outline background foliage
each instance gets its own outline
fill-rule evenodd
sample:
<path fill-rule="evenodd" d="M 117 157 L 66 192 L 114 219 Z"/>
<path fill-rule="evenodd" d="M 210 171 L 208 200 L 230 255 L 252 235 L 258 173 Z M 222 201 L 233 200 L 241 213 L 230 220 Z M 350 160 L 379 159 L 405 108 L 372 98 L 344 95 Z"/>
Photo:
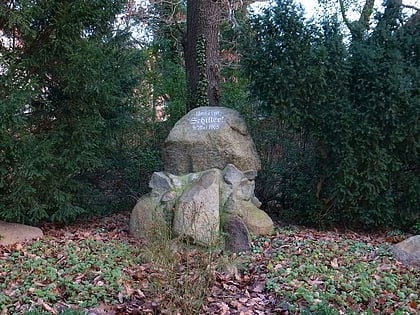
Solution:
<path fill-rule="evenodd" d="M 299 222 L 321 226 L 338 223 L 351 227 L 385 227 L 389 226 L 410 227 L 419 219 L 419 113 L 418 62 L 418 45 L 413 41 L 418 35 L 419 23 L 404 24 L 400 6 L 391 1 L 386 2 L 385 13 L 377 15 L 375 28 L 361 37 L 346 39 L 335 18 L 327 16 L 318 24 L 304 19 L 302 10 L 291 1 L 277 1 L 276 6 L 269 8 L 261 15 L 251 19 L 251 25 L 244 42 L 243 63 L 246 75 L 250 78 L 253 95 L 258 99 L 265 114 L 263 124 L 271 124 L 271 136 L 264 137 L 269 148 L 278 147 L 277 157 L 272 153 L 265 159 L 268 167 L 264 168 L 262 193 L 279 204 L 277 208 L 285 218 L 293 218 Z M 290 145 L 295 148 L 308 146 L 314 150 L 291 150 Z M 301 136 L 291 138 L 289 132 L 297 133 Z M 285 204 L 285 200 L 293 200 L 291 204 Z M 293 171 L 289 165 L 296 165 Z"/>
<path fill-rule="evenodd" d="M 260 15 L 248 15 L 243 6 L 226 12 L 220 27 L 221 105 L 237 109 L 245 117 L 263 162 L 263 168 L 257 180 L 256 193 L 271 216 L 290 222 L 325 227 L 337 224 L 352 227 L 389 228 L 411 228 L 420 225 L 419 138 L 419 72 L 420 31 L 418 19 L 404 15 L 397 1 L 385 1 L 385 11 L 377 14 L 370 28 L 351 29 L 351 36 L 347 35 L 342 22 L 328 11 L 317 21 L 305 19 L 301 8 L 290 0 L 276 1 Z M 185 113 L 187 103 L 183 46 L 185 42 L 186 3 L 182 1 L 154 1 L 135 12 L 132 2 L 121 1 L 46 1 L 5 1 L 0 10 L 0 28 L 4 34 L 0 54 L 1 71 L 0 108 L 0 219 L 35 222 L 43 220 L 69 221 L 79 216 L 130 209 L 140 195 L 148 191 L 148 181 L 152 172 L 161 169 L 160 152 L 162 142 L 175 122 Z M 136 41 L 126 27 L 132 22 L 146 27 L 148 36 Z M 155 111 L 164 108 L 164 115 L 158 118 Z"/>
<path fill-rule="evenodd" d="M 124 9 L 124 1 L 93 2 L 79 1 L 66 2 L 48 1 L 36 2 L 15 1 L 3 3 L 0 15 L 1 29 L 10 41 L 1 46 L 2 74 L 1 78 L 0 139 L 2 146 L 0 153 L 0 218 L 17 221 L 62 220 L 74 219 L 81 214 L 98 209 L 105 203 L 106 192 L 93 183 L 91 175 L 101 168 L 109 165 L 121 143 L 118 138 L 136 122 L 132 119 L 134 110 L 131 94 L 140 74 L 136 67 L 141 61 L 138 51 L 130 47 L 128 34 L 114 26 L 115 17 Z M 124 150 L 118 159 L 126 159 Z"/>

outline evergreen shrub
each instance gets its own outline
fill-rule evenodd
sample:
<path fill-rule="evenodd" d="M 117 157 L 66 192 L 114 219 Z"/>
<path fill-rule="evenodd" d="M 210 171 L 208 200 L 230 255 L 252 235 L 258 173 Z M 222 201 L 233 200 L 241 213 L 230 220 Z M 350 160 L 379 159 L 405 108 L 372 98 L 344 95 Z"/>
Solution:
<path fill-rule="evenodd" d="M 18 222 L 37 222 L 41 220 L 67 221 L 92 212 L 91 203 L 98 203 L 87 196 L 99 195 L 85 177 L 104 166 L 104 162 L 110 151 L 117 149 L 111 135 L 122 131 L 122 121 L 128 117 L 132 117 L 133 109 L 129 101 L 140 76 L 136 68 L 140 63 L 139 54 L 129 46 L 129 34 L 123 30 L 117 30 L 114 24 L 115 17 L 123 11 L 125 1 L 97 2 L 76 1 L 66 2 L 49 0 L 40 2 L 16 1 L 2 5 L 0 12 L 1 27 L 7 44 L 0 47 L 0 68 L 2 72 L 0 90 L 0 219 Z"/>
<path fill-rule="evenodd" d="M 278 1 L 261 15 L 252 18 L 242 49 L 244 70 L 250 81 L 250 89 L 257 102 L 259 112 L 280 122 L 281 127 L 272 126 L 273 138 L 281 138 L 285 130 L 305 135 L 313 149 L 303 161 L 293 148 L 298 148 L 302 154 L 301 139 L 291 138 L 289 147 L 281 145 L 289 153 L 283 152 L 280 168 L 270 164 L 260 182 L 261 187 L 269 187 L 273 190 L 284 189 L 271 194 L 289 201 L 298 196 L 292 203 L 281 203 L 272 211 L 281 211 L 282 215 L 292 213 L 317 225 L 340 224 L 352 228 L 411 228 L 420 216 L 419 197 L 420 100 L 419 95 L 419 26 L 415 19 L 404 24 L 400 6 L 391 1 L 385 2 L 385 13 L 377 15 L 377 23 L 371 32 L 359 33 L 346 42 L 339 23 L 335 18 L 326 16 L 319 24 L 304 19 L 303 10 L 292 1 Z M 293 174 L 290 182 L 284 179 Z"/>

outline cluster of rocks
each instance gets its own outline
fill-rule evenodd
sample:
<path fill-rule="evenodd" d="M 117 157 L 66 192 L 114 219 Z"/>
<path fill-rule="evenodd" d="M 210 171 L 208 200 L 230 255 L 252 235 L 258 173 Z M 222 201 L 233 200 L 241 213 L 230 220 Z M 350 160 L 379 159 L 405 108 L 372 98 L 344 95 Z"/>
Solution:
<path fill-rule="evenodd" d="M 162 224 L 170 226 L 175 236 L 187 237 L 205 245 L 211 245 L 220 240 L 220 236 L 224 233 L 225 245 L 229 250 L 236 252 L 249 250 L 250 242 L 250 234 L 263 235 L 272 232 L 273 223 L 269 216 L 259 208 L 261 204 L 254 194 L 256 176 L 261 164 L 254 144 L 248 133 L 245 122 L 235 110 L 219 107 L 201 107 L 191 111 L 177 122 L 164 143 L 163 153 L 164 171 L 154 173 L 149 184 L 151 192 L 141 197 L 132 213 L 130 221 L 130 232 L 136 237 L 144 237 Z"/>
<path fill-rule="evenodd" d="M 138 202 L 131 215 L 130 226 L 131 233 L 139 237 L 145 237 L 149 234 L 153 234 L 153 229 L 158 229 L 160 224 L 171 225 L 174 236 L 186 237 L 202 244 L 211 245 L 216 244 L 220 239 L 220 233 L 224 231 L 226 238 L 226 247 L 233 251 L 245 251 L 249 249 L 250 237 L 249 232 L 259 236 L 269 233 L 273 228 L 273 223 L 267 214 L 258 208 L 261 204 L 254 194 L 254 184 L 255 172 L 242 172 L 233 165 L 229 164 L 222 170 L 215 168 L 200 172 L 177 176 L 167 172 L 155 172 L 150 181 L 151 192 L 143 196 Z"/>

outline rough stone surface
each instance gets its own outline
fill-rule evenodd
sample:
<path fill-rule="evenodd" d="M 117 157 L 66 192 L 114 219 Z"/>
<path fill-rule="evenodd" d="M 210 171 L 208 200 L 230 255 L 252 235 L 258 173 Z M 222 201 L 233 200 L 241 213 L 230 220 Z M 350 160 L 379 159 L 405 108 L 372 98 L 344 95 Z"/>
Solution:
<path fill-rule="evenodd" d="M 143 196 L 139 199 L 135 207 L 132 212 L 130 217 L 129 228 L 131 235 L 137 238 L 147 238 L 158 226 L 158 224 L 166 224 L 164 220 L 161 219 L 164 217 L 163 211 L 159 207 L 159 199 L 155 197 L 150 193 Z"/>
<path fill-rule="evenodd" d="M 247 176 L 253 176 L 261 167 L 261 163 L 254 144 L 247 130 L 245 122 L 236 110 L 220 107 L 199 107 L 191 111 L 179 120 L 173 128 L 164 143 L 163 154 L 164 170 L 175 175 L 179 175 L 204 171 L 213 168 L 224 169 L 226 165 L 232 164 L 242 171 L 254 170 L 255 171 L 247 174 Z"/>
<path fill-rule="evenodd" d="M 223 173 L 223 178 L 225 183 L 229 185 L 231 192 L 226 199 L 225 205 L 226 211 L 230 213 L 234 213 L 242 217 L 244 216 L 243 204 L 247 205 L 250 201 L 257 208 L 261 206 L 261 203 L 254 194 L 255 185 L 255 181 L 250 179 L 247 175 L 251 171 L 242 172 L 233 165 L 229 164 L 225 168 L 222 173 Z"/>
<path fill-rule="evenodd" d="M 224 222 L 223 226 L 223 230 L 225 234 L 225 248 L 231 252 L 236 253 L 243 252 L 247 252 L 250 250 L 251 238 L 248 230 L 245 224 L 242 219 L 238 216 L 234 215 L 227 215 Z"/>
<path fill-rule="evenodd" d="M 130 221 L 130 233 L 138 237 L 144 237 L 151 228 L 161 224 L 165 224 L 171 227 L 175 235 L 187 237 L 204 244 L 211 244 L 218 238 L 220 231 L 220 217 L 230 216 L 239 218 L 249 232 L 259 235 L 263 235 L 271 232 L 274 226 L 270 217 L 263 211 L 258 208 L 260 203 L 254 194 L 255 184 L 250 171 L 242 172 L 233 165 L 228 165 L 222 170 L 215 168 L 201 172 L 187 174 L 178 176 L 165 172 L 158 172 L 153 175 L 149 186 L 153 189 L 150 193 L 142 197 L 138 202 L 132 213 Z M 238 238 L 237 234 L 230 236 L 233 243 Z M 156 218 L 165 218 L 158 222 Z M 239 233 L 241 227 L 239 230 L 231 233 Z"/>
<path fill-rule="evenodd" d="M 236 110 L 220 107 L 199 107 L 191 111 L 177 122 L 166 139 L 163 148 L 164 171 L 154 173 L 149 183 L 152 192 L 141 198 L 132 213 L 130 221 L 130 232 L 138 237 L 143 237 L 156 225 L 163 224 L 172 229 L 173 234 L 205 244 L 212 244 L 219 239 L 222 227 L 227 235 L 226 246 L 236 252 L 249 249 L 249 232 L 259 235 L 268 234 L 273 228 L 273 222 L 265 212 L 259 209 L 261 203 L 254 194 L 256 176 L 262 166 L 254 144 L 249 134 L 244 120 Z M 224 227 L 220 226 L 220 217 L 228 219 Z M 163 218 L 162 223 L 155 218 Z"/>
<path fill-rule="evenodd" d="M 219 203 L 219 173 L 215 170 L 211 170 L 202 173 L 200 177 L 187 186 L 180 198 L 174 210 L 173 231 L 176 236 L 188 237 L 200 243 L 207 244 L 215 244 L 218 239 L 220 226 Z"/>
<path fill-rule="evenodd" d="M 270 217 L 262 210 L 257 208 L 254 204 L 250 203 L 242 203 L 243 206 L 241 219 L 243 219 L 250 232 L 257 236 L 268 235 L 274 228 L 274 224 Z"/>
<path fill-rule="evenodd" d="M 17 243 L 23 242 L 34 239 L 42 238 L 43 234 L 42 230 L 36 227 L 25 225 L 0 221 L 0 245 L 9 245 Z"/>
<path fill-rule="evenodd" d="M 173 187 L 170 177 L 169 177 L 165 174 L 161 172 L 154 172 L 152 176 L 149 183 L 149 187 L 152 189 L 157 190 L 165 190 L 163 191 L 171 190 Z"/>
<path fill-rule="evenodd" d="M 399 243 L 395 244 L 392 248 L 392 250 L 397 260 L 408 266 L 420 267 L 420 235 L 416 235 L 409 238 Z"/>

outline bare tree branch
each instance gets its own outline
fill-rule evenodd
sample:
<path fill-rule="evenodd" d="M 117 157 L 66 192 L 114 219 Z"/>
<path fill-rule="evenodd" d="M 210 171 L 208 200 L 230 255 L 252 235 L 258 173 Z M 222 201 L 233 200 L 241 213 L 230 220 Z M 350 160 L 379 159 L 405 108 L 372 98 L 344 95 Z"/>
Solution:
<path fill-rule="evenodd" d="M 420 10 L 420 8 L 416 7 L 417 6 L 403 4 L 402 5 L 403 8 L 412 9 L 418 11 Z"/>

